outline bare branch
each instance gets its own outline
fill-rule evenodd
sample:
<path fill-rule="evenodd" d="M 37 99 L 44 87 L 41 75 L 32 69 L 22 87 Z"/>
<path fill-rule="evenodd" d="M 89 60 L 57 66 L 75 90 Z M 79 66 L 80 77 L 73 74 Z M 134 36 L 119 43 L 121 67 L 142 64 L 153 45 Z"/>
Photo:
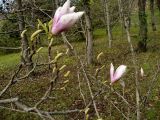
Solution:
<path fill-rule="evenodd" d="M 12 47 L 0 47 L 0 49 L 11 50 L 20 50 L 22 48 L 20 47 L 16 47 L 18 48 Z"/>
<path fill-rule="evenodd" d="M 16 78 L 18 74 L 22 68 L 22 64 L 20 64 L 18 69 L 12 77 L 11 79 L 4 89 L 0 92 L 0 98 L 6 91 L 14 82 L 15 76 Z"/>
<path fill-rule="evenodd" d="M 0 104 L 1 104 L 4 103 L 2 104 L 6 103 L 10 103 L 18 101 L 18 98 L 9 98 L 11 99 L 6 99 L 0 100 Z"/>

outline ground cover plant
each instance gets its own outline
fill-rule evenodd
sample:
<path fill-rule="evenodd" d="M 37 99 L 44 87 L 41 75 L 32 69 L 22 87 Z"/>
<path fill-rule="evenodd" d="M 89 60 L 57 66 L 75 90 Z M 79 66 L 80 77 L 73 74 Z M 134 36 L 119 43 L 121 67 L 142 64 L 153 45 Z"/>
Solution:
<path fill-rule="evenodd" d="M 45 8 L 52 8 L 49 3 L 42 3 L 39 1 L 24 1 L 18 0 L 12 3 L 13 7 L 18 4 L 18 12 L 19 30 L 19 36 L 16 38 L 21 40 L 21 47 L 0 47 L 2 51 L 0 55 L 0 119 L 5 120 L 31 120 L 48 119 L 55 120 L 107 120 L 111 119 L 119 120 L 124 119 L 131 120 L 135 119 L 139 120 L 143 119 L 154 120 L 160 119 L 159 113 L 160 113 L 159 83 L 160 77 L 160 45 L 159 14 L 158 7 L 154 7 L 154 15 L 152 7 L 158 5 L 158 1 L 152 3 L 152 0 L 148 2 L 142 0 L 126 2 L 122 0 L 107 1 L 79 1 L 79 2 L 67 0 L 61 3 L 54 3 L 55 10 L 52 19 L 50 11 Z M 31 21 L 29 15 L 24 16 L 22 6 L 34 8 L 35 20 Z M 12 13 L 11 8 L 6 11 L 3 7 L 7 4 L 4 1 L 2 9 L 2 15 Z M 28 27 L 24 27 L 22 23 L 23 19 L 31 25 L 35 26 L 34 28 Z M 148 16 L 144 16 L 144 7 L 141 2 L 146 3 L 145 12 Z M 45 16 L 42 20 L 41 16 L 42 12 Z M 4 39 L 6 33 L 2 31 Z M 81 38 L 81 40 L 74 40 L 74 38 Z M 77 5 L 76 8 L 70 4 Z M 6 52 L 8 50 L 14 53 Z M 145 21 L 148 23 L 146 27 Z M 79 12 L 74 12 L 75 10 Z M 112 11 L 112 13 L 107 11 Z"/>

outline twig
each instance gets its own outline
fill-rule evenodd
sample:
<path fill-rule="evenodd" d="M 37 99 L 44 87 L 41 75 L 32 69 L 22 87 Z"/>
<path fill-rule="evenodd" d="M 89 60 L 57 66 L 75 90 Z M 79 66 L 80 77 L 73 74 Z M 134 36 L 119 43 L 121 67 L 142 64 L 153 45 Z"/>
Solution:
<path fill-rule="evenodd" d="M 46 15 L 51 19 L 53 18 L 48 14 L 45 12 L 44 13 L 44 9 L 42 9 L 39 7 L 38 7 L 35 3 L 31 5 L 35 5 L 33 6 L 44 14 Z"/>
<path fill-rule="evenodd" d="M 81 60 L 77 54 L 77 58 L 78 58 L 80 63 L 82 67 L 81 68 L 83 72 L 84 77 L 86 80 L 90 94 L 90 95 L 92 99 L 93 104 L 96 114 L 99 120 L 100 118 L 100 117 L 99 113 L 97 109 L 96 102 L 95 102 L 93 93 L 91 87 L 89 79 L 86 72 L 83 64 Z"/>
<path fill-rule="evenodd" d="M 135 81 L 136 95 L 136 106 L 137 116 L 137 120 L 140 120 L 141 119 L 140 110 L 140 101 L 139 88 L 138 73 L 138 69 L 137 71 L 138 68 L 137 67 L 136 58 L 133 47 L 131 40 L 129 29 L 129 25 L 128 24 L 127 19 L 124 15 L 123 13 L 123 9 L 121 5 L 121 0 L 118 0 L 119 6 L 121 11 L 120 11 L 124 21 L 124 25 L 126 26 L 124 26 L 126 31 L 128 43 L 129 43 L 131 52 L 132 54 L 132 61 L 134 66 L 135 74 Z"/>
<path fill-rule="evenodd" d="M 112 101 L 107 98 L 108 101 L 119 111 L 126 120 L 128 120 L 128 117 L 115 105 Z"/>
<path fill-rule="evenodd" d="M 53 87 L 54 82 L 56 82 L 58 80 L 59 76 L 59 69 L 57 67 L 57 61 L 55 64 L 55 70 L 56 68 L 55 75 L 54 79 L 50 81 L 50 85 L 48 89 L 40 100 L 35 104 L 34 108 L 37 108 L 43 101 L 47 99 L 51 92 Z"/>
<path fill-rule="evenodd" d="M 130 109 L 131 107 L 131 106 L 125 98 L 116 91 L 113 89 L 111 89 L 113 93 L 114 91 L 115 95 L 116 93 L 118 97 L 119 95 L 120 99 L 121 97 L 123 101 L 127 104 Z M 107 84 L 106 86 L 109 88 L 110 88 Z"/>
<path fill-rule="evenodd" d="M 51 61 L 51 53 L 53 40 L 52 38 L 48 46 L 48 56 L 49 64 Z M 49 67 L 49 71 L 51 69 L 51 65 L 50 63 L 48 67 Z"/>
<path fill-rule="evenodd" d="M 0 32 L 0 34 L 9 34 L 13 33 L 20 32 L 20 30 L 15 30 L 17 31 L 12 31 L 4 32 Z"/>
<path fill-rule="evenodd" d="M 39 113 L 40 111 L 42 115 L 48 114 L 51 115 L 64 115 L 78 112 L 80 112 L 84 111 L 79 109 L 75 109 L 73 110 L 59 111 L 50 111 L 50 112 L 39 110 Z M 34 110 L 36 109 L 32 108 L 31 108 L 19 102 L 15 102 L 18 107 L 27 112 L 34 113 Z"/>
<path fill-rule="evenodd" d="M 143 101 L 144 107 L 145 105 L 148 100 L 153 88 L 155 84 L 153 83 L 157 80 L 160 70 L 160 65 L 158 65 L 158 68 L 153 77 L 152 81 L 150 82 L 148 90 L 146 95 L 143 100 Z"/>
<path fill-rule="evenodd" d="M 80 69 L 81 67 L 84 77 L 86 80 L 90 94 L 93 104 L 96 114 L 99 120 L 100 118 L 100 117 L 99 113 L 97 109 L 96 102 L 95 102 L 93 93 L 91 87 L 89 79 L 85 70 L 85 68 L 82 61 L 81 60 L 73 46 L 69 43 L 70 42 L 65 39 L 68 44 L 69 42 L 68 46 L 69 44 L 71 49 L 72 48 L 74 54 L 77 58 L 81 66 Z"/>
<path fill-rule="evenodd" d="M 15 76 L 16 78 L 18 74 L 22 68 L 22 64 L 20 64 L 18 69 L 12 77 L 10 81 L 9 82 L 5 87 L 0 93 L 0 98 L 6 91 L 14 82 Z"/>
<path fill-rule="evenodd" d="M 80 93 L 84 102 L 84 103 L 86 107 L 86 102 L 85 97 L 82 91 L 80 79 L 80 74 L 78 70 L 77 74 L 79 85 L 79 87 Z"/>
<path fill-rule="evenodd" d="M 16 79 L 16 81 L 19 81 L 25 79 L 29 77 L 29 75 L 33 73 L 37 65 L 36 66 L 36 62 L 35 64 L 31 70 L 25 75 L 22 77 Z"/>
<path fill-rule="evenodd" d="M 9 50 L 20 50 L 22 48 L 20 47 L 16 47 L 18 48 L 12 47 L 0 47 L 0 49 Z"/>
<path fill-rule="evenodd" d="M 25 113 L 27 112 L 22 110 L 10 108 L 2 106 L 0 106 L 1 109 L 4 109 L 13 111 L 21 113 Z M 32 114 L 37 115 L 37 113 L 33 112 L 29 112 Z"/>

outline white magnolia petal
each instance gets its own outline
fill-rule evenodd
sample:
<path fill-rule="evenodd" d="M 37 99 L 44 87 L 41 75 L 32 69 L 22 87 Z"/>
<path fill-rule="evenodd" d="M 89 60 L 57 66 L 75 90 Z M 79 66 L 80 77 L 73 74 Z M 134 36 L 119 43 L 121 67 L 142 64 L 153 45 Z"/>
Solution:
<path fill-rule="evenodd" d="M 66 9 L 70 8 L 70 2 L 71 4 L 70 0 L 68 0 L 63 4 L 63 8 L 68 8 Z"/>
<path fill-rule="evenodd" d="M 144 71 L 142 67 L 141 68 L 140 73 L 142 78 L 144 75 Z"/>
<path fill-rule="evenodd" d="M 114 76 L 114 81 L 118 80 L 121 76 L 122 77 L 123 74 L 125 73 L 126 69 L 127 66 L 123 65 L 120 65 L 116 70 Z"/>
<path fill-rule="evenodd" d="M 54 17 L 54 23 L 58 23 L 56 22 L 60 19 L 61 15 L 60 17 L 61 8 L 63 7 L 59 7 L 56 11 Z"/>
<path fill-rule="evenodd" d="M 69 13 L 73 13 L 75 9 L 75 6 L 73 6 L 69 9 Z"/>
<path fill-rule="evenodd" d="M 112 63 L 111 62 L 110 69 L 110 76 L 111 82 L 112 84 L 114 73 L 114 67 Z"/>
<path fill-rule="evenodd" d="M 83 17 L 81 16 L 85 13 L 83 12 L 79 12 L 75 13 L 72 13 L 64 15 L 60 18 L 61 25 L 62 23 L 65 27 L 69 28 L 75 24 L 79 19 L 81 17 Z"/>
<path fill-rule="evenodd" d="M 64 26 L 61 24 L 60 24 L 59 20 L 58 23 L 53 25 L 51 32 L 53 35 L 56 35 L 61 32 L 64 31 Z"/>
<path fill-rule="evenodd" d="M 68 13 L 70 8 L 70 0 L 67 0 L 62 7 L 61 11 L 61 15 L 63 15 Z"/>
<path fill-rule="evenodd" d="M 73 13 L 67 14 L 62 16 L 56 25 L 53 26 L 52 30 L 52 34 L 57 34 L 63 31 L 68 29 L 73 26 L 84 13 L 85 12 L 76 12 L 78 13 Z"/>

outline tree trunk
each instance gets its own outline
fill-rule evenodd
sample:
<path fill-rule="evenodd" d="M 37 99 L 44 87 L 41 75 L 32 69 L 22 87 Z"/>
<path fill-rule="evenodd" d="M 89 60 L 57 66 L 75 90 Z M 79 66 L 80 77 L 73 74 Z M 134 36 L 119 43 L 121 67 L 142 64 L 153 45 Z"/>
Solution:
<path fill-rule="evenodd" d="M 155 31 L 156 31 L 155 19 L 154 10 L 154 0 L 150 0 L 150 4 L 151 18 L 152 30 Z"/>
<path fill-rule="evenodd" d="M 102 0 L 102 4 L 104 11 L 103 9 L 104 13 L 104 20 L 106 28 L 106 34 L 108 34 L 109 48 L 111 48 L 112 42 L 112 34 L 110 22 L 110 15 L 109 11 L 108 2 L 107 0 Z"/>
<path fill-rule="evenodd" d="M 106 11 L 107 25 L 108 34 L 109 44 L 109 48 L 111 48 L 112 42 L 112 35 L 110 25 L 110 18 L 108 5 L 108 1 L 106 0 L 105 1 L 105 5 Z"/>
<path fill-rule="evenodd" d="M 89 0 L 85 0 L 83 1 L 84 5 L 85 13 L 86 29 L 86 40 L 87 54 L 87 62 L 88 64 L 92 64 L 93 62 L 93 30 L 91 22 L 90 11 L 90 9 Z"/>
<path fill-rule="evenodd" d="M 147 30 L 148 32 L 147 27 L 147 23 L 145 10 L 146 4 L 146 0 L 138 0 L 138 4 L 139 10 L 138 15 L 139 13 L 139 28 L 140 26 L 139 31 L 139 35 L 140 39 L 138 45 L 138 49 L 141 51 L 146 52 L 147 50 Z"/>
<path fill-rule="evenodd" d="M 24 34 L 23 38 L 21 38 L 22 53 L 21 60 L 22 63 L 28 66 L 27 69 L 28 67 L 28 71 L 29 71 L 33 68 L 33 64 L 31 58 L 29 56 L 30 52 L 28 40 L 26 34 Z M 25 25 L 24 18 L 22 10 L 23 9 L 22 5 L 22 1 L 20 0 L 15 1 L 17 2 L 17 5 L 19 12 L 17 13 L 18 17 L 19 27 L 20 33 L 25 29 Z"/>
<path fill-rule="evenodd" d="M 160 12 L 160 0 L 157 0 L 157 6 Z"/>
<path fill-rule="evenodd" d="M 129 30 L 130 32 L 131 22 L 131 18 L 132 6 L 134 1 L 132 0 L 127 0 L 129 1 L 123 0 L 123 7 L 125 15 L 126 20 L 128 23 Z"/>

